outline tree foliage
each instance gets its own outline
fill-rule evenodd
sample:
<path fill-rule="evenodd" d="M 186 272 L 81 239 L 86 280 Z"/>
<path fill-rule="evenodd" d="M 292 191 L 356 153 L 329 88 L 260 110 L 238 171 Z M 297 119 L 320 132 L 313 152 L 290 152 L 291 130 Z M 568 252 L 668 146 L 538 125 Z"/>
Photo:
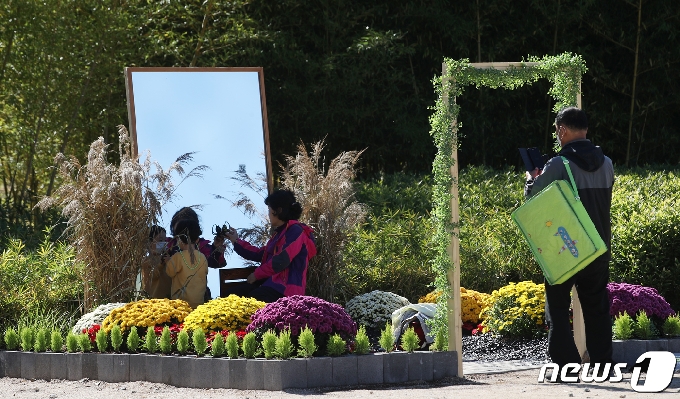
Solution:
<path fill-rule="evenodd" d="M 264 66 L 273 161 L 284 162 L 284 154 L 294 153 L 299 142 L 314 143 L 325 137 L 331 159 L 342 152 L 367 148 L 359 163 L 362 177 L 398 171 L 429 173 L 436 149 L 428 135 L 430 109 L 436 98 L 430 79 L 440 75 L 443 57 L 481 62 L 512 61 L 565 53 L 580 54 L 589 69 L 582 82 L 583 106 L 590 116 L 590 136 L 617 164 L 676 163 L 680 160 L 678 124 L 680 57 L 680 9 L 671 0 L 561 0 L 550 2 L 540 0 L 453 2 L 439 0 L 390 2 L 382 0 L 321 2 L 248 0 L 221 1 L 211 0 L 46 0 L 39 3 L 13 0 L 0 3 L 0 59 L 0 229 L 25 238 L 44 224 L 53 224 L 57 216 L 30 211 L 41 196 L 52 194 L 61 181 L 52 167 L 54 155 L 60 152 L 84 160 L 89 144 L 101 135 L 107 143 L 116 143 L 115 125 L 128 123 L 123 70 L 124 66 Z M 550 84 L 545 79 L 517 90 L 484 88 L 461 97 L 458 105 L 469 111 L 461 114 L 460 166 L 471 164 L 492 166 L 521 165 L 515 149 L 519 146 L 535 146 L 550 150 L 554 100 L 547 94 Z"/>

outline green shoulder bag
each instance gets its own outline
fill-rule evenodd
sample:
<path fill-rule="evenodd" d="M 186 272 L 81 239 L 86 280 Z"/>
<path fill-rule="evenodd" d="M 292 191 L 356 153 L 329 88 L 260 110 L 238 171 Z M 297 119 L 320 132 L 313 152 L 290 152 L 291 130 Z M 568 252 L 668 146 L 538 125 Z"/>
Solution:
<path fill-rule="evenodd" d="M 606 245 L 600 236 L 584 207 L 578 195 L 578 191 L 567 159 L 561 156 L 572 185 L 562 179 L 553 182 L 514 211 L 511 217 L 526 239 L 535 258 L 539 264 L 548 283 L 552 285 L 563 283 L 602 254 L 607 251 Z"/>

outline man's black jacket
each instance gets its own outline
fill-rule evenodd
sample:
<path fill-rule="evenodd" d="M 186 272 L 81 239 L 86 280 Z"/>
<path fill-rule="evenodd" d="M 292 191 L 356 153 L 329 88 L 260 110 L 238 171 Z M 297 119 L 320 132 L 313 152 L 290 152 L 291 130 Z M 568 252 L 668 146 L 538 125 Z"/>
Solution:
<path fill-rule="evenodd" d="M 565 145 L 556 157 L 549 160 L 544 167 L 542 174 L 536 178 L 527 180 L 525 187 L 525 196 L 528 198 L 542 190 L 555 180 L 565 180 L 571 185 L 569 177 L 561 158 L 562 155 L 569 160 L 569 164 L 578 189 L 578 193 L 585 208 L 601 237 L 605 241 L 607 248 L 611 248 L 611 222 L 610 211 L 612 200 L 612 188 L 614 180 L 614 174 L 612 161 L 604 155 L 601 148 L 594 145 L 587 139 L 579 139 Z M 609 250 L 597 259 L 608 262 L 611 257 Z"/>

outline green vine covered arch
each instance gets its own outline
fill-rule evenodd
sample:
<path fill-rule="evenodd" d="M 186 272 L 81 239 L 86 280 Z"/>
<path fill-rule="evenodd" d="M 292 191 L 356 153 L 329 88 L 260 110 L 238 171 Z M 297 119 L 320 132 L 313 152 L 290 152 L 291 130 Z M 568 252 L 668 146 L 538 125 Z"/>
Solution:
<path fill-rule="evenodd" d="M 512 64 L 506 69 L 495 69 L 491 67 L 479 67 L 470 63 L 468 59 L 454 60 L 447 57 L 444 61 L 443 75 L 432 80 L 438 97 L 434 108 L 434 112 L 430 119 L 432 136 L 438 149 L 433 164 L 434 183 L 433 188 L 433 210 L 431 216 L 434 228 L 433 239 L 437 255 L 433 261 L 433 266 L 436 272 L 435 287 L 445 293 L 450 293 L 451 287 L 447 277 L 453 262 L 447 250 L 456 226 L 452 223 L 451 190 L 454 180 L 451 173 L 451 168 L 455 161 L 452 155 L 457 149 L 460 125 L 458 119 L 460 108 L 454 99 L 462 95 L 466 86 L 513 89 L 544 79 L 550 80 L 551 86 L 549 93 L 556 101 L 553 109 L 555 113 L 567 106 L 576 106 L 580 90 L 581 77 L 587 70 L 584 60 L 578 55 L 564 53 L 556 56 L 529 57 L 527 61 Z M 442 295 L 437 306 L 438 311 L 432 326 L 435 333 L 443 337 L 447 335 L 446 301 L 450 295 Z"/>

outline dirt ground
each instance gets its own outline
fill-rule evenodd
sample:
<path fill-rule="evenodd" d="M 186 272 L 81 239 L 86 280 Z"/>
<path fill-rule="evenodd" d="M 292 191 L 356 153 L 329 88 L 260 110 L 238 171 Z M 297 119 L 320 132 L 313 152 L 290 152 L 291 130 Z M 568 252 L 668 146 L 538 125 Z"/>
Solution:
<path fill-rule="evenodd" d="M 0 398 L 34 398 L 49 399 L 72 398 L 120 399 L 155 398 L 161 399 L 226 398 L 260 399 L 271 398 L 322 398 L 326 399 L 345 398 L 383 399 L 408 398 L 408 399 L 463 398 L 636 398 L 680 397 L 680 373 L 676 373 L 670 386 L 663 393 L 637 393 L 630 386 L 630 374 L 624 374 L 624 381 L 617 383 L 583 383 L 571 384 L 537 383 L 538 369 L 496 374 L 476 374 L 460 378 L 452 378 L 439 382 L 357 387 L 350 389 L 291 389 L 283 392 L 261 391 L 245 391 L 225 389 L 200 389 L 178 388 L 161 384 L 142 382 L 112 383 L 86 380 L 76 381 L 34 381 L 12 378 L 0 378 Z"/>

